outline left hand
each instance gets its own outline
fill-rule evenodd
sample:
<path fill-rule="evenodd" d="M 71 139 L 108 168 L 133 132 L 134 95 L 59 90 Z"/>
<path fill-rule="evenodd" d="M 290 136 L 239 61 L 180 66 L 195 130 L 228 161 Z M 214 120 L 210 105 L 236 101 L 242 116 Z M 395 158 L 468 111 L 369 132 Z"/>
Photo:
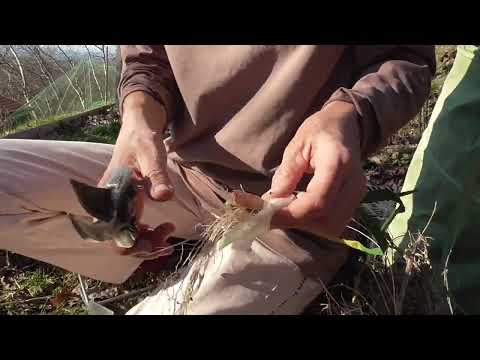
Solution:
<path fill-rule="evenodd" d="M 361 162 L 360 131 L 358 123 L 358 115 L 353 105 L 346 102 L 337 101 L 331 103 L 305 120 L 285 150 L 282 161 L 273 178 L 270 192 L 264 194 L 263 198 L 274 197 L 284 197 L 293 194 L 299 182 L 306 173 L 314 174 L 305 191 L 287 207 L 277 212 L 272 220 L 272 228 L 295 228 L 307 231 L 319 236 L 337 237 L 344 231 L 355 211 L 366 193 L 366 181 Z"/>

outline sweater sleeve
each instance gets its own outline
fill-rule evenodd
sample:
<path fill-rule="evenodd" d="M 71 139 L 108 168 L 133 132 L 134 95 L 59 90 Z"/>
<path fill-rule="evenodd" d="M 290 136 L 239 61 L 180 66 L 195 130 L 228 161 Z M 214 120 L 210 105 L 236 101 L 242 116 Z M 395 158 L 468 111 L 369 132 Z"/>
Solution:
<path fill-rule="evenodd" d="M 119 106 L 120 113 L 122 113 L 124 99 L 131 93 L 137 91 L 142 91 L 147 93 L 162 104 L 165 108 L 167 115 L 167 122 L 171 121 L 179 103 L 180 95 L 176 81 L 163 45 L 121 45 L 122 72 L 118 88 Z"/>
<path fill-rule="evenodd" d="M 372 153 L 385 143 L 388 138 L 417 114 L 430 93 L 431 80 L 436 70 L 434 46 L 354 46 L 352 50 L 354 65 L 354 74 L 352 86 L 348 88 L 343 87 L 334 92 L 325 105 L 333 101 L 345 101 L 353 104 L 360 117 L 360 126 L 362 138 L 362 151 L 365 156 Z"/>

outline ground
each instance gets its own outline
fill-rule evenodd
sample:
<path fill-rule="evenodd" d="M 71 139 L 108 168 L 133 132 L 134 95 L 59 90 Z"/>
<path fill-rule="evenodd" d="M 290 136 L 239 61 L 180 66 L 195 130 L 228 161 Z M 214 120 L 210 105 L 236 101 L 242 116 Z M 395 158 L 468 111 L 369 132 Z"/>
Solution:
<path fill-rule="evenodd" d="M 0 314 L 84 314 L 85 310 L 80 295 L 79 283 L 76 275 L 54 267 L 16 254 L 0 252 Z M 437 73 L 432 83 L 432 90 L 428 100 L 420 114 L 392 138 L 385 149 L 368 160 L 365 165 L 366 174 L 370 184 L 387 186 L 394 190 L 400 189 L 414 150 L 427 123 L 444 81 L 453 63 L 455 52 L 455 45 L 437 45 Z M 116 286 L 87 279 L 89 293 L 98 301 L 107 301 L 107 306 L 118 314 L 123 314 L 145 296 L 152 287 L 164 278 L 164 274 L 156 274 L 138 270 L 124 285 Z M 45 137 L 51 139 L 114 143 L 120 127 L 116 108 L 83 120 L 78 124 L 63 127 Z"/>

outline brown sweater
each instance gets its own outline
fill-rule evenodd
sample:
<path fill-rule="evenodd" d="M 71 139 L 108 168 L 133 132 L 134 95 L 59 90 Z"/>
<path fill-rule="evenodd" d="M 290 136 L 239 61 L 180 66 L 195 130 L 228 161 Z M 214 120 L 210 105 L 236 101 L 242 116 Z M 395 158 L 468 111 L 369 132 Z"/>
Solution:
<path fill-rule="evenodd" d="M 373 152 L 392 134 L 417 114 L 428 95 L 432 76 L 435 72 L 434 46 L 327 46 L 321 45 L 275 46 L 225 45 L 213 46 L 195 45 L 161 46 L 126 45 L 121 47 L 123 67 L 119 86 L 120 108 L 126 95 L 134 91 L 145 91 L 163 104 L 167 111 L 171 135 L 165 142 L 169 156 L 185 166 L 200 170 L 221 184 L 237 190 L 241 186 L 248 191 L 260 194 L 269 189 L 271 178 L 282 157 L 283 151 L 302 122 L 329 102 L 338 100 L 353 103 L 360 116 L 363 150 L 365 155 Z"/>

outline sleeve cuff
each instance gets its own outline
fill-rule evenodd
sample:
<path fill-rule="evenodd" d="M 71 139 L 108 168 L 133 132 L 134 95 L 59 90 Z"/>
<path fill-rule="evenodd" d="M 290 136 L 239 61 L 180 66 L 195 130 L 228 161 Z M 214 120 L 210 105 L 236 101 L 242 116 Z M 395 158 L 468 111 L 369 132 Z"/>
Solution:
<path fill-rule="evenodd" d="M 334 101 L 342 101 L 350 103 L 355 107 L 355 109 L 359 116 L 360 142 L 361 143 L 362 157 L 365 158 L 370 154 L 376 151 L 382 142 L 380 127 L 377 120 L 375 112 L 369 100 L 353 90 L 342 87 L 335 91 L 329 99 L 324 104 L 322 108 Z"/>
<path fill-rule="evenodd" d="M 130 94 L 137 91 L 142 91 L 153 97 L 157 101 L 163 105 L 165 109 L 167 117 L 167 124 L 173 120 L 175 105 L 175 101 L 172 95 L 168 91 L 164 91 L 161 89 L 155 89 L 155 91 L 147 86 L 142 84 L 138 84 L 136 85 L 130 85 L 123 89 L 119 91 L 119 108 L 120 118 L 123 114 L 123 104 L 126 97 Z"/>

